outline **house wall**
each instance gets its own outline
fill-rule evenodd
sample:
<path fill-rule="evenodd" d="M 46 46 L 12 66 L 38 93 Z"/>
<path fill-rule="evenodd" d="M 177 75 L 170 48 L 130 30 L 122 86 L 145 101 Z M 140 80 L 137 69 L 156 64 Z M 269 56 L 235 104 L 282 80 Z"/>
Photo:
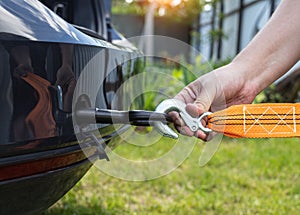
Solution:
<path fill-rule="evenodd" d="M 180 40 L 184 42 L 189 43 L 189 35 L 190 27 L 188 24 L 175 22 L 168 18 L 162 17 L 154 17 L 154 35 L 158 35 L 167 36 Z M 127 38 L 144 35 L 144 21 L 145 17 L 136 15 L 113 15 L 112 20 L 117 30 L 119 31 Z"/>
<path fill-rule="evenodd" d="M 197 30 L 201 38 L 199 42 L 195 44 L 205 59 L 225 59 L 234 57 L 240 50 L 244 48 L 255 35 L 264 25 L 268 21 L 274 10 L 279 5 L 280 0 L 220 0 L 216 7 L 204 12 L 200 15 L 198 28 Z M 224 35 L 221 39 L 210 39 L 210 35 L 211 31 L 218 30 L 220 28 Z"/>
<path fill-rule="evenodd" d="M 166 17 L 154 17 L 154 25 L 153 34 L 156 35 L 164 36 L 179 40 L 185 43 L 190 44 L 190 34 L 191 28 L 189 24 L 176 22 Z M 112 21 L 116 29 L 120 32 L 127 38 L 129 38 L 144 35 L 145 33 L 145 17 L 136 15 L 112 15 Z M 167 44 L 163 44 L 154 42 L 153 46 L 154 53 L 166 53 L 170 56 L 185 56 L 187 61 L 190 53 L 190 50 L 185 49 L 178 52 L 178 49 L 172 49 L 172 47 L 166 47 Z"/>

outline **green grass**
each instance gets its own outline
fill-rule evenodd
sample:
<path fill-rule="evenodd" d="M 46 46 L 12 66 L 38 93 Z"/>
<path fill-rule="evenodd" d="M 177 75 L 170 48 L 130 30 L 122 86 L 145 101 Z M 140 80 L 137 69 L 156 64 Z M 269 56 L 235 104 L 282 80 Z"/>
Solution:
<path fill-rule="evenodd" d="M 300 146 L 299 139 L 234 139 L 224 138 L 218 152 L 206 166 L 202 167 L 198 165 L 199 156 L 203 147 L 201 144 L 197 145 L 189 157 L 172 173 L 158 179 L 142 182 L 130 182 L 110 177 L 93 167 L 83 179 L 66 195 L 46 212 L 47 215 L 54 214 L 70 215 L 75 214 L 178 214 L 276 214 L 299 214 L 300 210 Z M 126 147 L 120 147 L 119 152 L 126 151 Z M 161 147 L 164 147 L 162 142 Z"/>

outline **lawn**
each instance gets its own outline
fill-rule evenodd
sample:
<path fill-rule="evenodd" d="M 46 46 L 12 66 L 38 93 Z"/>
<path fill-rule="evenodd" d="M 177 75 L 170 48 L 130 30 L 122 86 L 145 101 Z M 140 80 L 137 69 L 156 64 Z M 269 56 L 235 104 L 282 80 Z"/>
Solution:
<path fill-rule="evenodd" d="M 197 144 L 189 157 L 173 172 L 161 178 L 142 182 L 133 182 L 121 180 L 107 175 L 94 167 L 87 174 L 72 190 L 46 212 L 47 215 L 54 214 L 70 215 L 75 214 L 152 214 L 251 214 L 300 214 L 300 146 L 299 139 L 236 139 L 224 138 L 218 152 L 206 166 L 200 167 L 198 163 L 203 144 Z M 120 147 L 119 152 L 127 149 Z"/>

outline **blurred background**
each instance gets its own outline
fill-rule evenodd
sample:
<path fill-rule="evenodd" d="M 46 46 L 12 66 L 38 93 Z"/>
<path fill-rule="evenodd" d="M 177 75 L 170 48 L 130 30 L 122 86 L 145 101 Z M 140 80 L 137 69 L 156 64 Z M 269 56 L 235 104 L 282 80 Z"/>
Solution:
<path fill-rule="evenodd" d="M 128 38 L 143 35 L 161 35 L 177 39 L 191 45 L 191 50 L 183 50 L 175 55 L 183 55 L 190 63 L 195 64 L 195 59 L 192 54 L 194 48 L 201 53 L 201 62 L 211 62 L 213 68 L 220 66 L 229 62 L 235 55 L 241 51 L 265 24 L 271 16 L 281 0 L 123 0 L 112 0 L 112 21 L 117 29 Z M 284 76 L 278 80 L 257 97 L 256 102 L 295 102 L 299 101 L 298 91 L 300 90 L 300 64 L 298 63 Z M 148 52 L 163 52 L 162 48 L 154 43 Z M 169 53 L 171 56 L 175 53 Z"/>
<path fill-rule="evenodd" d="M 248 43 L 267 21 L 274 11 L 280 1 L 278 0 L 125 0 L 112 0 L 113 22 L 117 29 L 127 37 L 137 36 L 149 33 L 147 30 L 149 23 L 147 23 L 147 16 L 151 15 L 153 19 L 151 30 L 154 35 L 163 35 L 181 40 L 189 44 L 201 52 L 205 59 L 214 60 L 222 60 L 233 57 Z"/>

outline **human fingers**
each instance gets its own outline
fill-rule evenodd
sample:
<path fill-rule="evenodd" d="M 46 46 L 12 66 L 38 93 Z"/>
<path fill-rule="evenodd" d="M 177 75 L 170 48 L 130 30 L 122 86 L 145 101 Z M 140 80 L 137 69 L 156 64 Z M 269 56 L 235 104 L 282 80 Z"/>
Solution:
<path fill-rule="evenodd" d="M 197 94 L 191 84 L 187 86 L 182 89 L 182 90 L 173 98 L 178 99 L 182 101 L 187 104 L 189 103 L 193 103 L 197 98 Z"/>
<path fill-rule="evenodd" d="M 200 130 L 198 130 L 195 132 L 191 131 L 190 129 L 185 123 L 178 112 L 172 111 L 174 112 L 170 112 L 169 114 L 171 117 L 176 129 L 180 134 L 188 136 L 194 136 L 205 141 L 209 140 L 208 139 L 208 135 L 204 132 Z M 188 104 L 187 107 L 188 108 L 190 112 L 192 117 L 196 118 L 199 116 L 198 113 L 198 109 L 196 105 L 192 104 Z M 205 120 L 202 121 L 203 125 L 207 124 L 206 123 Z"/>
<path fill-rule="evenodd" d="M 190 136 L 195 136 L 195 133 L 190 130 L 188 126 L 187 126 L 182 118 L 181 118 L 179 113 L 175 111 L 171 111 L 173 112 L 168 113 L 171 117 L 175 127 L 178 132 L 183 135 Z M 198 135 L 197 136 L 198 138 Z"/>
<path fill-rule="evenodd" d="M 170 112 L 167 114 L 171 117 L 172 121 L 175 125 L 176 126 L 184 126 L 185 124 L 183 120 L 180 116 L 178 112 L 174 111 Z"/>
<path fill-rule="evenodd" d="M 201 101 L 210 101 L 208 99 L 204 99 L 205 95 L 197 95 L 201 98 L 196 98 L 193 90 L 189 90 L 189 88 L 187 87 L 179 93 L 175 98 L 178 99 L 183 100 L 186 104 L 187 102 L 186 109 L 186 110 L 191 117 L 196 118 L 200 116 L 203 112 L 207 111 L 210 105 L 210 103 L 208 102 L 204 103 L 198 102 Z M 181 115 L 177 112 L 170 112 L 169 114 L 171 117 L 178 132 L 184 135 L 189 136 L 194 136 L 203 140 L 206 141 L 207 137 L 207 134 L 200 130 L 195 132 L 191 131 L 184 121 L 180 116 Z"/>

